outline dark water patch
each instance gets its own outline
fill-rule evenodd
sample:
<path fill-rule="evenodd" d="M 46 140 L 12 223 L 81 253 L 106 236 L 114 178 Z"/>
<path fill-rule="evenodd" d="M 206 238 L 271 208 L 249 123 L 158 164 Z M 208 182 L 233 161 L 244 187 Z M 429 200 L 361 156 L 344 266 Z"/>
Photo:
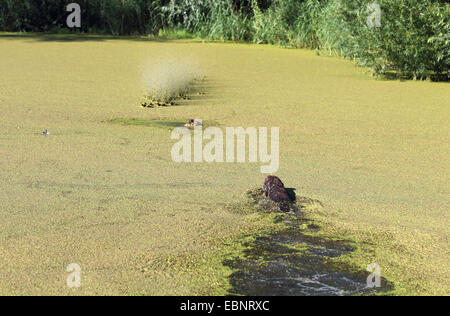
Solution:
<path fill-rule="evenodd" d="M 136 126 L 149 127 L 172 128 L 184 126 L 185 123 L 186 125 L 186 121 L 178 120 L 161 120 L 149 119 L 127 118 L 116 118 L 118 119 L 113 119 L 108 121 L 108 123 L 114 124 L 118 124 L 126 126 Z"/>
<path fill-rule="evenodd" d="M 129 118 L 118 118 L 110 120 L 106 122 L 112 124 L 117 124 L 125 126 L 136 126 L 141 127 L 160 128 L 172 130 L 177 127 L 184 127 L 185 124 L 189 122 L 189 119 L 183 120 L 156 119 L 151 119 Z M 202 124 L 203 128 L 210 126 L 219 126 L 218 122 L 212 121 L 203 121 Z"/>
<path fill-rule="evenodd" d="M 260 236 L 250 242 L 246 241 L 242 243 L 246 250 L 241 255 L 229 260 L 224 261 L 223 264 L 235 271 L 228 279 L 232 287 L 230 295 L 263 296 L 273 296 L 277 295 L 294 296 L 331 296 L 370 295 L 393 290 L 393 285 L 382 278 L 382 287 L 374 289 L 367 288 L 367 278 L 370 273 L 335 260 L 355 250 L 356 246 L 353 241 L 341 239 L 327 239 L 314 236 L 319 231 L 321 227 L 304 215 L 324 210 L 323 205 L 319 200 L 296 195 L 295 200 L 289 203 L 289 212 L 284 212 L 280 207 L 280 203 L 272 202 L 264 196 L 261 188 L 256 188 L 246 192 L 247 202 L 230 205 L 230 211 L 243 214 L 260 213 L 258 212 L 272 213 L 274 223 L 284 225 L 284 230 L 265 236 Z M 291 194 L 295 194 L 295 189 L 289 188 Z"/>
<path fill-rule="evenodd" d="M 349 266 L 333 262 L 331 258 L 336 258 L 355 250 L 349 241 L 327 241 L 305 235 L 296 225 L 288 225 L 285 230 L 271 235 L 257 238 L 253 242 L 244 244 L 247 249 L 242 256 L 224 262 L 225 265 L 236 271 L 230 275 L 231 295 L 262 296 L 273 296 L 277 295 L 292 296 L 331 296 L 368 295 L 392 290 L 392 285 L 382 278 L 382 287 L 377 289 L 366 289 L 366 280 L 369 274 L 365 271 L 358 271 Z"/>

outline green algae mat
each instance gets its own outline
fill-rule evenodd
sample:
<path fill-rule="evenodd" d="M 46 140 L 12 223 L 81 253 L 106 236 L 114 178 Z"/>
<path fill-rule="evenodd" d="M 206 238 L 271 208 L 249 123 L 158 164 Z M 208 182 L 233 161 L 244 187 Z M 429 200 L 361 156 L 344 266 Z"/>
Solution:
<path fill-rule="evenodd" d="M 319 57 L 313 51 L 241 44 L 91 36 L 76 37 L 0 34 L 0 294 L 79 295 L 132 295 L 315 294 L 304 288 L 313 281 L 336 284 L 327 294 L 345 295 L 426 295 L 449 294 L 449 156 L 450 85 L 446 83 L 387 81 L 374 79 L 350 62 L 339 58 Z M 276 175 L 300 197 L 320 202 L 299 218 L 293 215 L 262 212 L 246 202 L 246 190 L 262 186 L 265 177 L 258 163 L 175 163 L 171 157 L 171 130 L 190 119 L 201 119 L 221 127 L 279 127 L 279 168 Z M 182 100 L 175 106 L 144 108 L 140 106 L 143 74 L 146 68 L 165 59 L 190 61 L 201 67 L 206 79 L 204 93 Z M 380 291 L 368 292 L 360 289 L 369 273 L 365 269 L 374 262 L 381 268 L 382 286 Z M 67 269 L 73 262 L 80 271 L 79 286 L 69 287 L 68 277 L 78 269 Z M 285 283 L 280 289 L 267 282 L 275 273 Z M 285 277 L 289 271 L 296 273 L 301 284 Z M 322 272 L 338 278 L 318 279 L 314 275 Z M 346 277 L 350 282 L 341 288 L 339 276 Z M 304 264 L 316 259 L 317 267 Z M 282 267 L 279 258 L 289 258 Z"/>

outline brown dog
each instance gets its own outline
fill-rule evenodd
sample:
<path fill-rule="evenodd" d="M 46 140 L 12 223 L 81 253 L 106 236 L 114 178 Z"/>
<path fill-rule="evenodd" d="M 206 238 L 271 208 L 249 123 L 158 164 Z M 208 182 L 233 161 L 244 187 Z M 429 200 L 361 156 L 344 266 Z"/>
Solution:
<path fill-rule="evenodd" d="M 291 200 L 290 196 L 289 196 L 287 191 L 284 186 L 283 182 L 277 177 L 275 176 L 271 175 L 267 176 L 264 182 L 263 189 L 264 195 L 274 202 L 278 202 L 287 201 Z"/>

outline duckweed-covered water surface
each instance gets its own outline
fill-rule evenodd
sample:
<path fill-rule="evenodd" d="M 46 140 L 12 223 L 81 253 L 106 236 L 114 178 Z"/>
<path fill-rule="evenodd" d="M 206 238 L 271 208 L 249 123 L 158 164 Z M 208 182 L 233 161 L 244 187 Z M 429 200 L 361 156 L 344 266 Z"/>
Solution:
<path fill-rule="evenodd" d="M 359 286 L 365 286 L 366 265 L 376 262 L 382 267 L 382 276 L 395 285 L 392 295 L 448 294 L 448 260 L 444 249 L 448 249 L 448 234 L 446 198 L 448 191 L 448 83 L 384 81 L 373 80 L 350 62 L 335 58 L 316 57 L 314 52 L 242 44 L 87 37 L 66 38 L 16 34 L 0 37 L 1 100 L 2 116 L 0 191 L 0 271 L 0 294 L 87 295 L 209 295 L 219 293 L 279 293 L 283 287 L 294 295 L 310 293 L 360 294 Z M 299 235 L 279 236 L 280 226 L 255 209 L 228 212 L 227 203 L 239 203 L 246 189 L 262 185 L 264 178 L 256 164 L 219 163 L 179 164 L 171 160 L 171 129 L 201 118 L 204 126 L 237 127 L 280 127 L 280 167 L 277 175 L 300 196 L 314 197 L 326 204 L 327 211 L 320 212 L 320 203 L 310 198 L 311 216 L 320 227 L 319 235 L 353 240 L 336 244 L 307 239 L 310 233 L 299 223 Z M 204 83 L 206 96 L 192 95 L 177 106 L 148 109 L 139 106 L 142 72 L 147 64 L 160 60 L 162 56 L 198 60 L 209 81 Z M 66 265 L 73 262 L 81 265 L 85 277 L 79 290 L 65 287 Z M 226 257 L 217 255 L 228 251 L 221 241 L 239 240 L 242 235 L 250 236 L 247 248 L 237 254 Z M 300 285 L 302 278 L 335 287 L 332 292 L 306 290 Z M 335 274 L 353 281 L 337 286 L 327 279 Z M 141 272 L 148 262 L 156 262 L 153 269 Z M 203 264 L 191 265 L 186 256 Z M 165 266 L 166 258 L 180 258 Z M 47 138 L 41 134 L 46 128 L 51 133 Z M 259 232 L 274 232 L 278 232 L 262 236 Z M 327 275 L 317 279 L 315 273 Z M 336 265 L 346 261 L 350 266 Z"/>

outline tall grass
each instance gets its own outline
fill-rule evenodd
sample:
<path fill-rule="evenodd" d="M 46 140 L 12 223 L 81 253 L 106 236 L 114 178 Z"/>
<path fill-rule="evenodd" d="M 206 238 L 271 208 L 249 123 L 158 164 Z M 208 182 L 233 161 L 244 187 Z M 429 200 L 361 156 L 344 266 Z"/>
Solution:
<path fill-rule="evenodd" d="M 231 0 L 212 1 L 208 0 L 169 0 L 168 4 L 163 6 L 161 10 L 169 26 L 176 29 L 183 28 L 204 38 L 224 40 L 249 40 L 251 33 L 249 17 L 236 7 Z"/>

